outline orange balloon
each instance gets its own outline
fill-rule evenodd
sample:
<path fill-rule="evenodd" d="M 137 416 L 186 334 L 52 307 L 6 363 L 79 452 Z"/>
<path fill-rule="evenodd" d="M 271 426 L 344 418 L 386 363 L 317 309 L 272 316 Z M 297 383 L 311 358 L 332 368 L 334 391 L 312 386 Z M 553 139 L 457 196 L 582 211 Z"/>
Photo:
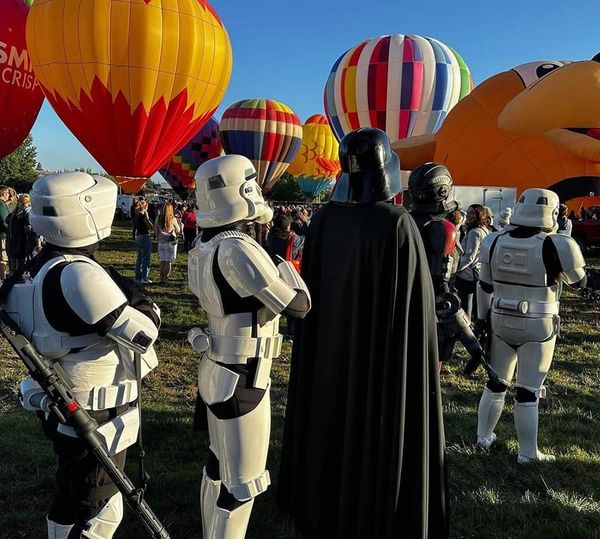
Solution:
<path fill-rule="evenodd" d="M 206 123 L 220 103 L 228 86 L 232 64 L 231 46 L 225 27 L 207 0 L 36 0 L 31 8 L 27 23 L 27 41 L 35 73 L 51 105 L 70 130 L 110 174 L 121 177 L 147 178 L 154 173 Z"/>
<path fill-rule="evenodd" d="M 430 137 L 419 137 L 398 142 L 393 146 L 400 158 L 403 169 L 410 170 L 427 161 L 443 163 L 449 168 L 456 185 L 514 187 L 518 194 L 530 187 L 552 188 L 564 202 L 581 196 L 600 195 L 600 131 L 594 128 L 600 125 L 600 63 L 595 61 L 571 62 L 545 61 L 526 64 L 496 75 L 480 84 L 452 109 L 438 133 Z"/>

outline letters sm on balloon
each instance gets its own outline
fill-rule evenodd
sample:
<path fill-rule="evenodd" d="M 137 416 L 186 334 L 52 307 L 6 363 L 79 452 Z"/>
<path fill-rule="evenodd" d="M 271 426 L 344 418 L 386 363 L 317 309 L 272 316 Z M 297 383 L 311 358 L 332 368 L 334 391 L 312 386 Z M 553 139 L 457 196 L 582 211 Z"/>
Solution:
<path fill-rule="evenodd" d="M 34 90 L 39 87 L 39 83 L 36 78 L 26 49 L 20 49 L 11 44 L 0 41 L 0 77 L 4 83 L 20 87 L 26 90 Z"/>

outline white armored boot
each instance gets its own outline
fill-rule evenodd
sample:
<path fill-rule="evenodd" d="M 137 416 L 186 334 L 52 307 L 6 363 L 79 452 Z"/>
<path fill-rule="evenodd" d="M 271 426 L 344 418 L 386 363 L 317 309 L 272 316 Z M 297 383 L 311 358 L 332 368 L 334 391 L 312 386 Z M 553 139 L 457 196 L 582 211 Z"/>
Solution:
<path fill-rule="evenodd" d="M 87 539 L 111 539 L 116 531 L 123 517 L 123 501 L 121 493 L 118 493 L 111 497 L 108 502 L 94 518 L 88 521 L 88 527 L 82 533 L 81 537 Z"/>
<path fill-rule="evenodd" d="M 496 435 L 494 430 L 502 413 L 505 401 L 506 391 L 499 393 L 494 393 L 486 386 L 479 403 L 478 412 L 477 444 L 484 449 L 489 449 L 496 439 Z"/>
<path fill-rule="evenodd" d="M 231 511 L 216 506 L 212 527 L 209 531 L 209 535 L 205 536 L 205 539 L 244 539 L 245 537 L 250 518 L 251 513 L 255 499 L 251 499 L 235 509 Z"/>
<path fill-rule="evenodd" d="M 220 491 L 221 485 L 221 480 L 214 481 L 207 475 L 206 468 L 204 468 L 201 489 L 201 508 L 202 520 L 203 538 L 211 538 L 210 531 L 214 526 L 216 506 Z"/>
<path fill-rule="evenodd" d="M 541 461 L 550 462 L 555 461 L 555 456 L 545 454 L 539 451 L 537 445 L 538 423 L 538 401 L 522 403 L 515 402 L 514 418 L 519 447 L 518 464 L 524 464 L 533 461 Z"/>
<path fill-rule="evenodd" d="M 47 518 L 48 539 L 67 539 L 70 532 L 73 527 L 73 524 L 67 525 L 63 525 L 52 521 Z"/>

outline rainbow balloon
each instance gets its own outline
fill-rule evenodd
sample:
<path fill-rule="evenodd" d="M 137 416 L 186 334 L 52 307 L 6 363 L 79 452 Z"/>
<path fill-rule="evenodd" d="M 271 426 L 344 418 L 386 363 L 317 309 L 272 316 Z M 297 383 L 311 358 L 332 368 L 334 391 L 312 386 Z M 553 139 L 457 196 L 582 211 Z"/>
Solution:
<path fill-rule="evenodd" d="M 221 155 L 222 147 L 219 136 L 219 122 L 212 117 L 190 141 L 173 156 L 167 165 L 159 170 L 161 174 L 177 194 L 184 200 L 195 190 L 195 174 L 199 166 L 205 162 Z"/>
<path fill-rule="evenodd" d="M 336 177 L 340 170 L 339 155 L 339 145 L 326 117 L 318 114 L 308 118 L 303 126 L 302 144 L 301 148 L 293 162 L 289 165 L 288 173 L 294 176 L 303 192 L 311 197 L 315 197 L 335 184 Z"/>
<path fill-rule="evenodd" d="M 302 139 L 302 129 L 300 120 L 293 110 L 281 103 L 267 99 L 250 99 L 234 103 L 223 114 L 220 129 L 221 141 L 226 154 L 237 154 L 244 155 L 252 161 L 258 173 L 257 181 L 264 192 L 268 192 L 288 167 L 298 152 Z"/>
<path fill-rule="evenodd" d="M 338 141 L 347 133 L 360 127 L 375 127 L 385 130 L 392 142 L 405 138 L 433 133 L 438 130 L 447 114 L 472 88 L 472 79 L 467 66 L 458 53 L 436 39 L 411 35 L 406 36 L 399 34 L 364 41 L 341 55 L 335 63 L 328 78 L 324 93 L 325 110 Z"/>
<path fill-rule="evenodd" d="M 228 85 L 232 66 L 232 54 L 228 35 L 218 16 L 206 0 L 174 1 L 170 0 L 37 0 L 32 5 L 27 24 L 27 39 L 35 72 L 51 105 L 71 131 L 109 173 L 120 178 L 127 191 L 134 191 L 192 137 L 210 118 L 221 101 Z"/>

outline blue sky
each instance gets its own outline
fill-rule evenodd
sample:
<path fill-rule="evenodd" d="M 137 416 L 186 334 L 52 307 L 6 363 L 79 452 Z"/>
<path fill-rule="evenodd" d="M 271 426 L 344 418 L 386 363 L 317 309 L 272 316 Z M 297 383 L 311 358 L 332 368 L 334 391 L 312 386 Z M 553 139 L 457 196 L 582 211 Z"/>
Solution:
<path fill-rule="evenodd" d="M 216 117 L 230 104 L 240 99 L 262 97 L 278 100 L 292 107 L 303 121 L 310 115 L 323 112 L 322 91 L 331 67 L 341 53 L 365 39 L 387 34 L 414 34 L 434 37 L 458 50 L 469 66 L 476 84 L 496 73 L 528 61 L 557 59 L 568 60 L 590 59 L 600 51 L 600 15 L 594 2 L 583 1 L 529 0 L 432 1 L 370 0 L 213 0 L 212 4 L 223 20 L 232 41 L 234 64 L 230 86 Z M 33 129 L 34 141 L 38 149 L 38 158 L 46 169 L 89 167 L 97 171 L 102 169 L 55 115 L 46 102 Z"/>

